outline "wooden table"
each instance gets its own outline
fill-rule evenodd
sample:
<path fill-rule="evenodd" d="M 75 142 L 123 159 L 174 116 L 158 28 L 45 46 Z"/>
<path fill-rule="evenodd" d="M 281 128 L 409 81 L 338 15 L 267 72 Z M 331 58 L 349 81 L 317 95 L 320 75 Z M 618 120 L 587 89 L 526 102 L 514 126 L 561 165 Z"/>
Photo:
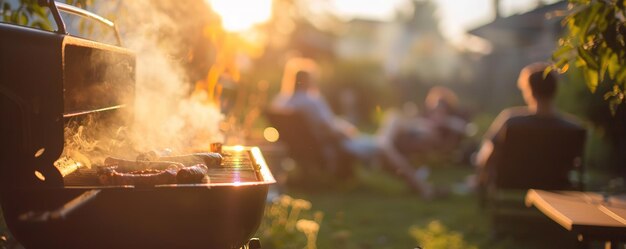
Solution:
<path fill-rule="evenodd" d="M 526 196 L 525 202 L 528 207 L 534 206 L 550 218 L 568 230 L 577 233 L 580 241 L 587 242 L 593 240 L 606 241 L 606 247 L 611 248 L 618 248 L 619 242 L 626 242 L 626 195 L 620 195 L 604 198 L 602 194 L 591 192 L 567 191 L 549 191 L 530 189 Z"/>

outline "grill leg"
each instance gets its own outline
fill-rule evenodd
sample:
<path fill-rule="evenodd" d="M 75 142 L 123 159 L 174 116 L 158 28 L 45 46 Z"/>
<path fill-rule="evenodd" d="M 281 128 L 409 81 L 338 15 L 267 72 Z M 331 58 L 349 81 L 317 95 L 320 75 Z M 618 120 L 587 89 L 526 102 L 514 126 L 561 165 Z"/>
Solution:
<path fill-rule="evenodd" d="M 251 238 L 248 243 L 241 249 L 262 249 L 261 246 L 260 240 L 257 238 Z"/>

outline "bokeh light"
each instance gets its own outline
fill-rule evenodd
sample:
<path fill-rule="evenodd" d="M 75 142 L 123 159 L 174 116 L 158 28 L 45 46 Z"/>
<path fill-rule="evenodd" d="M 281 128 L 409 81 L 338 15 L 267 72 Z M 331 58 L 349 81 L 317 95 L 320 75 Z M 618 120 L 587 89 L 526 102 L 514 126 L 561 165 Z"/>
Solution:
<path fill-rule="evenodd" d="M 268 127 L 264 129 L 263 134 L 264 138 L 268 141 L 270 142 L 274 142 L 278 141 L 279 137 L 279 133 L 277 129 L 273 127 Z"/>

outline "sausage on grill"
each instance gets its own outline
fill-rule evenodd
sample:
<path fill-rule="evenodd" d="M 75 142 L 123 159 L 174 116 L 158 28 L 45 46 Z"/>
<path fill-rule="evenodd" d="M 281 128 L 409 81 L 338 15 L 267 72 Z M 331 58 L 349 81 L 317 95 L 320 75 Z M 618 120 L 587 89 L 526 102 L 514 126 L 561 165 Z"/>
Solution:
<path fill-rule="evenodd" d="M 104 161 L 105 166 L 117 166 L 116 171 L 121 172 L 128 172 L 149 169 L 161 170 L 174 169 L 179 169 L 185 166 L 181 163 L 177 162 L 163 161 L 138 161 L 128 160 L 110 157 L 107 157 Z"/>
<path fill-rule="evenodd" d="M 217 153 L 197 153 L 188 155 L 153 158 L 158 161 L 142 160 L 133 161 L 111 157 L 107 157 L 104 162 L 105 166 L 99 169 L 99 179 L 101 184 L 106 185 L 148 185 L 171 184 L 178 183 L 185 184 L 208 183 L 209 181 L 207 164 L 215 167 L 221 165 L 222 156 Z"/>
<path fill-rule="evenodd" d="M 179 170 L 176 175 L 177 183 L 182 184 L 206 183 L 210 182 L 209 181 L 208 174 L 208 168 L 203 164 L 198 164 L 193 166 L 185 167 Z"/>
<path fill-rule="evenodd" d="M 126 173 L 120 173 L 115 170 L 116 167 L 104 167 L 99 177 L 100 183 L 104 185 L 128 185 L 147 186 L 151 186 L 165 184 L 172 184 L 176 183 L 176 170 L 172 169 L 163 170 L 159 170 L 151 169 Z"/>
<path fill-rule="evenodd" d="M 152 169 L 148 169 L 133 171 L 118 171 L 119 167 L 117 166 L 111 166 L 101 167 L 99 170 L 99 182 L 104 185 L 127 185 L 150 186 L 165 184 L 176 184 L 174 183 L 184 184 L 209 183 L 208 168 L 203 164 L 199 164 L 193 166 L 177 168 L 169 168 L 164 170 Z"/>
<path fill-rule="evenodd" d="M 191 166 L 199 164 L 203 164 L 209 167 L 216 167 L 221 165 L 222 159 L 222 154 L 217 153 L 206 152 L 208 153 L 197 153 L 186 155 L 174 156 L 170 156 L 158 157 L 157 161 L 164 161 L 177 162 L 182 164 L 186 166 Z"/>

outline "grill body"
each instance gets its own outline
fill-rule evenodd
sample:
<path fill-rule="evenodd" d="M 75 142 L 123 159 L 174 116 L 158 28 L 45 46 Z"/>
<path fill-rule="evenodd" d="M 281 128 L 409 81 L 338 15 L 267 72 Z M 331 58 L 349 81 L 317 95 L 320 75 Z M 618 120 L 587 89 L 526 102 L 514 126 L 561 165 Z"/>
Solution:
<path fill-rule="evenodd" d="M 8 225 L 18 240 L 27 248 L 187 248 L 240 248 L 254 235 L 262 217 L 267 193 L 267 185 L 260 184 L 248 186 L 219 186 L 215 187 L 197 186 L 184 186 L 137 189 L 111 188 L 100 193 L 97 198 L 85 204 L 64 219 L 47 222 L 22 221 L 19 216 L 26 211 L 37 211 L 57 208 L 81 193 L 86 189 L 73 188 L 33 190 L 29 189 L 20 189 L 14 196 L 19 199 L 2 199 L 3 203 L 12 203 L 3 207 Z"/>
<path fill-rule="evenodd" d="M 0 117 L 0 200 L 5 220 L 14 237 L 27 248 L 241 248 L 253 236 L 261 221 L 269 186 L 275 182 L 258 148 L 244 148 L 252 154 L 252 163 L 259 176 L 258 181 L 142 187 L 126 186 L 65 186 L 63 176 L 54 165 L 64 149 L 64 130 L 69 120 L 87 117 L 94 114 L 121 117 L 116 120 L 131 120 L 135 79 L 135 55 L 126 49 L 66 35 L 0 23 Z M 34 219 L 28 214 L 43 213 L 68 206 L 76 198 L 95 190 L 99 192 L 97 196 L 79 206 L 63 217 L 43 220 Z"/>

